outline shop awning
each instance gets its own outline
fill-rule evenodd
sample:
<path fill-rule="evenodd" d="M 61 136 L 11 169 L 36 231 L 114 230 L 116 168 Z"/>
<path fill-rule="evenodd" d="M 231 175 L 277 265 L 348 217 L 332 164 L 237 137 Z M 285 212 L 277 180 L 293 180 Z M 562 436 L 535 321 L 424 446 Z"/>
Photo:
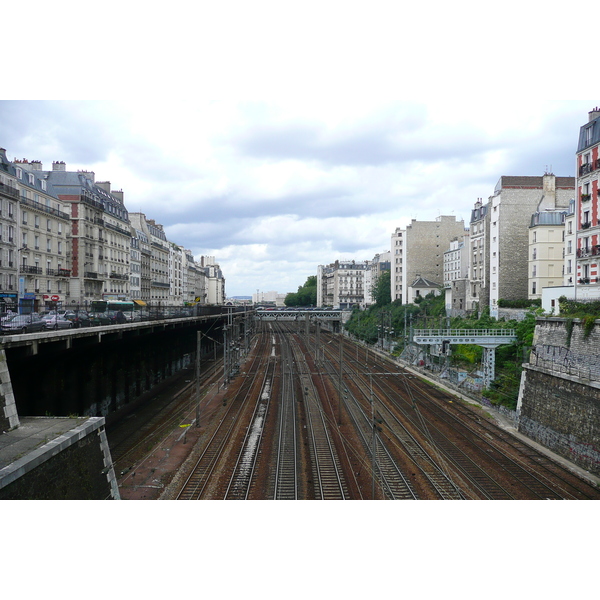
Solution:
<path fill-rule="evenodd" d="M 133 300 L 133 302 L 139 306 L 146 306 L 146 303 L 144 301 L 140 300 Z"/>

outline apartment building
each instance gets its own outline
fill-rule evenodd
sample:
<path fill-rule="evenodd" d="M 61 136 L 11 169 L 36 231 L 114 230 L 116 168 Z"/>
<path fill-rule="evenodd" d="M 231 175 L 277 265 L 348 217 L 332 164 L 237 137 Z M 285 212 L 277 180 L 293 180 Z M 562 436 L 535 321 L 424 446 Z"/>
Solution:
<path fill-rule="evenodd" d="M 130 298 L 130 275 L 131 241 L 132 235 L 127 210 L 124 205 L 123 190 L 112 191 L 110 181 L 96 182 L 96 191 L 103 204 L 104 210 L 103 222 L 104 232 L 99 231 L 99 235 L 103 233 L 103 237 L 99 237 L 105 244 L 104 259 L 99 261 L 104 270 L 104 283 L 102 295 L 103 299 L 121 300 Z"/>
<path fill-rule="evenodd" d="M 542 288 L 563 286 L 563 272 L 565 252 L 565 224 L 566 210 L 548 210 L 543 212 L 537 211 L 532 215 L 529 230 L 529 299 L 540 299 L 542 295 Z"/>
<path fill-rule="evenodd" d="M 364 305 L 367 306 L 372 305 L 375 301 L 372 294 L 374 286 L 376 285 L 381 274 L 387 271 L 390 271 L 391 263 L 391 251 L 387 251 L 375 255 L 371 261 L 365 261 L 364 281 L 363 285 L 364 291 Z"/>
<path fill-rule="evenodd" d="M 365 304 L 365 289 L 364 280 L 369 261 L 336 261 L 327 266 L 319 265 L 317 272 L 317 306 L 332 306 L 344 309 Z"/>
<path fill-rule="evenodd" d="M 490 220 L 488 212 L 488 205 L 483 203 L 482 199 L 478 198 L 471 213 L 469 236 L 469 283 L 466 300 L 467 310 L 474 312 L 489 306 L 489 234 Z"/>
<path fill-rule="evenodd" d="M 7 185 L 4 189 L 12 200 L 18 198 L 18 202 L 13 202 L 6 198 L 6 225 L 2 224 L 2 237 L 9 243 L 2 257 L 2 279 L 8 289 L 12 306 L 16 309 L 18 303 L 22 311 L 28 312 L 52 307 L 67 300 L 69 296 L 70 271 L 67 264 L 68 245 L 67 240 L 70 227 L 70 217 L 52 185 L 43 175 L 39 161 L 15 161 L 9 164 L 4 151 L 0 151 L 2 167 Z"/>
<path fill-rule="evenodd" d="M 588 122 L 580 128 L 579 138 L 576 156 L 577 166 L 577 187 L 575 213 L 576 239 L 576 271 L 574 280 L 575 288 L 575 296 L 579 299 L 600 299 L 600 237 L 599 188 L 600 157 L 599 153 L 600 143 L 600 108 L 596 107 L 588 115 Z"/>
<path fill-rule="evenodd" d="M 130 300 L 142 301 L 142 283 L 141 279 L 142 263 L 142 257 L 140 245 L 140 240 L 137 236 L 135 230 L 131 227 L 131 240 L 129 266 L 130 266 L 130 279 L 129 283 L 130 295 Z"/>
<path fill-rule="evenodd" d="M 576 261 L 576 224 L 575 213 L 576 200 L 572 199 L 566 212 L 564 222 L 564 253 L 563 276 L 563 286 L 575 286 Z"/>
<path fill-rule="evenodd" d="M 40 163 L 39 168 L 49 183 L 53 185 L 58 197 L 67 208 L 70 216 L 70 228 L 66 255 L 71 267 L 70 292 L 70 304 L 84 305 L 94 300 L 100 300 L 109 294 L 124 298 L 129 294 L 129 281 L 127 261 L 129 257 L 129 232 L 126 223 L 126 212 L 120 202 L 102 187 L 95 183 L 95 173 L 86 171 L 67 171 L 64 161 L 55 161 L 52 165 L 52 171 L 43 171 Z M 115 223 L 120 223 L 127 227 L 127 232 L 120 226 Z M 116 277 L 110 278 L 114 272 Z M 108 235 L 111 230 L 115 233 Z M 105 202 L 109 203 L 105 209 Z"/>
<path fill-rule="evenodd" d="M 19 194 L 16 175 L 13 165 L 7 160 L 5 148 L 0 148 L 0 312 L 4 312 L 9 309 L 17 312 L 18 294 L 17 255 L 16 234 Z"/>
<path fill-rule="evenodd" d="M 153 219 L 147 219 L 145 214 L 140 212 L 133 212 L 128 214 L 132 228 L 143 232 L 148 241 L 150 269 L 149 295 L 146 301 L 155 304 L 168 305 L 170 292 L 169 271 L 169 245 L 162 225 L 158 224 Z"/>
<path fill-rule="evenodd" d="M 191 251 L 183 249 L 185 263 L 183 267 L 184 272 L 183 287 L 183 292 L 184 304 L 188 303 L 207 304 L 207 276 L 205 270 L 198 265 L 195 261 Z"/>
<path fill-rule="evenodd" d="M 219 264 L 215 262 L 215 257 L 211 256 L 202 256 L 200 265 L 206 275 L 206 292 L 207 302 L 210 304 L 224 304 L 226 296 L 225 295 L 225 280 Z"/>
<path fill-rule="evenodd" d="M 489 219 L 489 254 L 487 258 L 489 262 L 489 307 L 491 316 L 498 317 L 498 299 L 515 300 L 527 298 L 529 294 L 529 230 L 533 213 L 562 209 L 566 210 L 574 194 L 575 186 L 575 179 L 570 177 L 556 177 L 549 172 L 540 177 L 532 176 L 502 176 L 495 187 L 494 194 L 489 198 L 486 218 Z M 562 260 L 562 249 L 556 260 L 558 265 Z"/>
<path fill-rule="evenodd" d="M 450 243 L 450 248 L 444 254 L 444 283 L 446 312 L 448 316 L 462 316 L 469 312 L 467 308 L 467 297 L 469 289 L 469 264 L 470 250 L 469 233 L 465 232 L 464 236 L 453 239 Z"/>
<path fill-rule="evenodd" d="M 333 294 L 329 295 L 329 281 L 332 276 L 334 267 L 330 265 L 318 265 L 317 270 L 317 307 L 333 306 Z M 333 288 L 331 285 L 331 291 Z"/>
<path fill-rule="evenodd" d="M 412 293 L 409 289 L 411 285 L 418 277 L 424 279 L 441 287 L 443 282 L 444 252 L 449 248 L 451 240 L 463 235 L 465 231 L 464 221 L 456 221 L 456 216 L 440 216 L 434 221 L 418 221 L 414 219 L 405 229 L 397 228 L 391 237 L 391 296 L 392 300 L 400 299 L 403 304 L 410 302 Z"/>
<path fill-rule="evenodd" d="M 183 249 L 170 241 L 168 245 L 169 253 L 169 271 L 168 269 L 170 286 L 168 303 L 173 306 L 183 306 L 184 300 L 184 271 L 183 267 L 184 263 L 184 256 Z"/>

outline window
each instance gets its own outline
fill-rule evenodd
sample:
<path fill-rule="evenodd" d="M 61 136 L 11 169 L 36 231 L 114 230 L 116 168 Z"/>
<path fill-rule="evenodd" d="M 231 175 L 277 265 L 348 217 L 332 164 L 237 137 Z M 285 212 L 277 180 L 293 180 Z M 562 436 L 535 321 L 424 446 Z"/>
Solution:
<path fill-rule="evenodd" d="M 26 211 L 23 211 L 22 214 L 22 224 L 27 224 L 28 216 Z"/>
<path fill-rule="evenodd" d="M 592 138 L 593 125 L 591 126 L 586 128 L 585 133 L 585 144 L 587 145 L 591 144 Z"/>

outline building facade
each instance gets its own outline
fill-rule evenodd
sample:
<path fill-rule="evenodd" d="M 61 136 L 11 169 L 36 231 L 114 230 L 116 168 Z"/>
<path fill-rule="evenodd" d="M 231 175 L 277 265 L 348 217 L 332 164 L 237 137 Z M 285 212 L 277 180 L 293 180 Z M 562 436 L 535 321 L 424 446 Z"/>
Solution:
<path fill-rule="evenodd" d="M 504 176 L 500 178 L 488 203 L 489 233 L 489 280 L 490 284 L 489 307 L 491 316 L 498 317 L 498 299 L 511 300 L 519 300 L 529 298 L 529 230 L 533 213 L 550 210 L 567 209 L 574 194 L 575 180 L 570 177 L 556 177 L 550 172 L 541 177 L 529 176 Z M 562 260 L 562 247 L 560 256 L 555 260 L 558 265 Z"/>
<path fill-rule="evenodd" d="M 600 136 L 600 108 L 595 108 L 588 114 L 588 122 L 580 128 L 579 138 L 576 156 L 577 166 L 577 188 L 575 212 L 576 242 L 576 269 L 574 281 L 575 289 L 575 297 L 579 299 L 600 299 L 600 215 L 599 210 Z"/>
<path fill-rule="evenodd" d="M 456 221 L 456 216 L 440 216 L 434 221 L 418 221 L 414 219 L 405 229 L 397 228 L 391 238 L 391 294 L 392 300 L 401 300 L 403 304 L 410 302 L 409 295 L 409 288 L 419 276 L 441 287 L 443 282 L 444 252 L 449 248 L 451 240 L 465 234 L 464 221 Z"/>
<path fill-rule="evenodd" d="M 14 226 L 9 227 L 9 238 L 13 238 L 15 245 L 14 253 L 9 251 L 9 264 L 12 263 L 17 272 L 16 276 L 19 312 L 29 312 L 52 308 L 69 300 L 70 296 L 70 278 L 71 274 L 68 262 L 70 221 L 66 206 L 59 198 L 55 189 L 41 170 L 41 163 L 37 161 L 30 162 L 25 159 L 12 164 L 16 185 L 19 192 L 19 203 L 9 208 L 15 218 Z"/>
<path fill-rule="evenodd" d="M 529 230 L 529 299 L 542 299 L 542 288 L 550 287 L 563 286 L 563 271 L 565 252 L 565 224 L 566 210 L 548 210 L 543 212 L 537 211 L 532 215 Z"/>
<path fill-rule="evenodd" d="M 469 235 L 466 231 L 462 238 L 456 238 L 450 242 L 450 248 L 444 254 L 444 281 L 446 312 L 447 316 L 462 316 L 470 312 L 467 308 L 467 296 L 469 285 L 469 262 L 470 250 Z"/>
<path fill-rule="evenodd" d="M 376 255 L 371 261 L 365 261 L 364 282 L 364 305 L 367 306 L 372 305 L 375 301 L 373 294 L 373 290 L 376 285 L 378 280 L 382 273 L 390 271 L 391 265 L 391 251 L 387 251 Z"/>

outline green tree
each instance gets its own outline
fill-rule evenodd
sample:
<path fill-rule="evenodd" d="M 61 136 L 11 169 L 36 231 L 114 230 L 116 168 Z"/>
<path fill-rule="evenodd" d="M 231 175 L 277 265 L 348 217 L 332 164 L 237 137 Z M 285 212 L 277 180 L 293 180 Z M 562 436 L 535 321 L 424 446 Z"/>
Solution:
<path fill-rule="evenodd" d="M 313 276 L 309 276 L 303 286 L 299 286 L 297 292 L 287 294 L 284 303 L 287 307 L 292 307 L 296 306 L 299 307 L 316 306 L 317 298 L 317 275 Z"/>
<path fill-rule="evenodd" d="M 371 287 L 371 293 L 375 301 L 375 305 L 380 307 L 385 306 L 391 303 L 391 278 L 390 271 L 383 271 Z"/>

